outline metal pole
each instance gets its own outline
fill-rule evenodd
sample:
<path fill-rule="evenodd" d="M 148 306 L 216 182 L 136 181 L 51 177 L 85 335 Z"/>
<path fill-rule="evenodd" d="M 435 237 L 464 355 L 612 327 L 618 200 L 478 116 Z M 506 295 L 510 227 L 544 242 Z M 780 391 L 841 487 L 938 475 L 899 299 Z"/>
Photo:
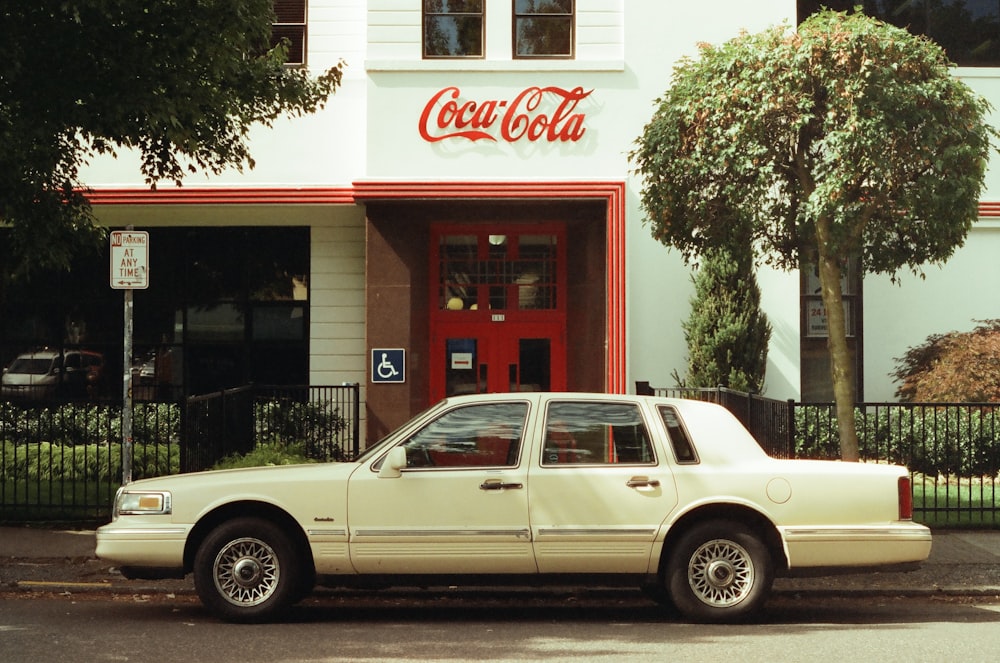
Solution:
<path fill-rule="evenodd" d="M 132 482 L 132 444 L 133 440 L 132 403 L 132 376 L 131 365 L 133 326 L 133 289 L 129 288 L 124 291 L 123 377 L 122 446 L 122 485 L 126 485 Z"/>

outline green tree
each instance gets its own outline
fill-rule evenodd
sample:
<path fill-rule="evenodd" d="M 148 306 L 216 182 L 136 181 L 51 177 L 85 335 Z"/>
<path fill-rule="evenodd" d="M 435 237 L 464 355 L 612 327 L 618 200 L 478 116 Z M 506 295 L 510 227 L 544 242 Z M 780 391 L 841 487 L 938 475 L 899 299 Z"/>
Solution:
<path fill-rule="evenodd" d="M 709 247 L 745 244 L 754 247 L 759 261 L 790 270 L 816 264 L 828 320 L 831 368 L 843 460 L 858 460 L 858 446 L 854 423 L 854 378 L 847 345 L 841 288 L 841 267 L 849 257 L 859 257 L 866 272 L 895 275 L 904 267 L 919 275 L 922 264 L 944 262 L 961 245 L 976 216 L 994 129 L 985 122 L 990 106 L 953 75 L 943 50 L 932 42 L 859 13 L 822 11 L 805 20 L 796 31 L 783 24 L 756 34 L 743 34 L 720 46 L 702 45 L 699 59 L 682 59 L 674 70 L 673 81 L 629 156 L 644 178 L 641 200 L 654 236 L 689 259 Z"/>
<path fill-rule="evenodd" d="M 760 308 L 760 291 L 753 269 L 753 254 L 746 247 L 736 254 L 720 249 L 708 249 L 693 280 L 695 289 L 689 318 L 682 324 L 688 348 L 687 372 L 683 382 L 675 372 L 675 380 L 684 387 L 706 388 L 722 386 L 741 391 L 760 393 L 764 385 L 767 351 L 771 328 Z"/>
<path fill-rule="evenodd" d="M 254 167 L 246 139 L 252 124 L 269 126 L 281 115 L 310 113 L 321 107 L 340 84 L 342 63 L 314 78 L 304 69 L 285 66 L 287 42 L 271 44 L 274 0 L 33 0 L 29 2 L 4 2 L 0 14 L 4 32 L 4 55 L 0 63 L 0 222 L 9 225 L 7 275 L 26 272 L 31 267 L 67 267 L 76 247 L 96 244 L 104 234 L 95 224 L 79 174 L 81 167 L 97 155 L 109 155 L 124 147 L 141 153 L 141 173 L 151 187 L 161 180 L 180 182 L 186 173 Z"/>

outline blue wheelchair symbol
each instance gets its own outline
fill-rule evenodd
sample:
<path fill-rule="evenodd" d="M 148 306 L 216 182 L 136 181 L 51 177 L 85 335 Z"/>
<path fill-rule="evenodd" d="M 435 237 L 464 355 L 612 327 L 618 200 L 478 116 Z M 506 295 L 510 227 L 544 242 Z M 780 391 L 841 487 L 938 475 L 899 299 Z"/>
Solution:
<path fill-rule="evenodd" d="M 372 383 L 401 383 L 405 381 L 405 351 L 401 349 L 372 349 Z"/>

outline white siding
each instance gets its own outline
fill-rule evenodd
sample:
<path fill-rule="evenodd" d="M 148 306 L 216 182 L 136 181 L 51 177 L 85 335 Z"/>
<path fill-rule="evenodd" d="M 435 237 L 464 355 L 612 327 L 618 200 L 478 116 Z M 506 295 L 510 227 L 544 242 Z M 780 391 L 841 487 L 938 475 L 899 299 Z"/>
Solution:
<path fill-rule="evenodd" d="M 370 63 L 385 61 L 399 61 L 401 68 L 407 60 L 410 65 L 422 61 L 422 13 L 420 0 L 371 0 L 368 4 L 368 59 Z M 575 61 L 561 61 L 561 66 L 571 68 L 589 60 L 621 60 L 624 56 L 624 0 L 578 0 L 576 10 L 576 26 L 577 32 Z M 514 61 L 511 46 L 512 20 L 512 4 L 510 0 L 485 0 L 486 38 L 486 59 L 494 63 L 499 60 L 511 62 L 516 68 L 530 69 L 540 65 L 537 61 L 528 60 Z M 468 67 L 488 68 L 491 62 L 450 60 L 451 68 Z M 427 67 L 450 66 L 439 63 L 427 63 Z"/>
<path fill-rule="evenodd" d="M 310 354 L 310 382 L 314 384 L 339 384 L 343 382 L 358 382 L 364 385 L 366 377 L 365 350 L 365 230 L 363 213 L 360 208 L 340 208 L 327 219 L 312 225 L 311 267 Z"/>

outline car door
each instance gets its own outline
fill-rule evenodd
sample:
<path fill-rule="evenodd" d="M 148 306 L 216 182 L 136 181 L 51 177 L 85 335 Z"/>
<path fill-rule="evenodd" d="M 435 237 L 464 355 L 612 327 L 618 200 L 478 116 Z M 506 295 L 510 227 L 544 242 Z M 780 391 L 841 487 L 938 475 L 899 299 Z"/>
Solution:
<path fill-rule="evenodd" d="M 538 437 L 542 443 L 532 459 L 529 480 L 533 546 L 539 571 L 546 573 L 643 573 L 647 571 L 656 536 L 661 524 L 677 503 L 675 484 L 666 462 L 652 437 L 639 403 L 625 399 L 587 400 L 558 398 L 548 402 Z"/>
<path fill-rule="evenodd" d="M 532 573 L 536 571 L 530 539 L 525 465 L 522 458 L 523 440 L 530 407 L 528 399 L 514 398 L 456 405 L 403 439 L 373 464 L 362 466 L 352 475 L 348 489 L 348 515 L 351 561 L 359 573 L 423 574 L 448 573 Z M 395 452 L 398 459 L 405 453 L 405 467 L 391 472 L 387 465 Z"/>

